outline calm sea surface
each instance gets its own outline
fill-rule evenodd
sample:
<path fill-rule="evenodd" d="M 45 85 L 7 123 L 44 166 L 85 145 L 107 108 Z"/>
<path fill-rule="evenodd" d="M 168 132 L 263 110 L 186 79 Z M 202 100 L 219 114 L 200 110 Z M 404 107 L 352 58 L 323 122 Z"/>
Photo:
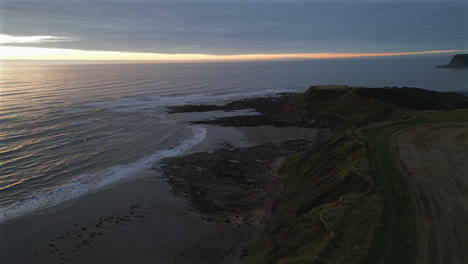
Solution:
<path fill-rule="evenodd" d="M 117 182 L 143 176 L 151 171 L 151 166 L 162 158 L 182 154 L 204 139 L 206 132 L 204 128 L 185 124 L 172 119 L 163 111 L 166 105 L 220 101 L 283 91 L 305 91 L 310 85 L 325 84 L 343 84 L 375 87 L 390 86 L 410 86 L 442 91 L 456 91 L 468 94 L 468 70 L 436 69 L 435 65 L 447 64 L 450 55 L 390 58 L 366 59 L 271 62 L 254 62 L 163 64 L 65 65 L 26 66 L 13 63 L 2 63 L 0 71 L 0 221 L 9 219 L 81 196 Z"/>

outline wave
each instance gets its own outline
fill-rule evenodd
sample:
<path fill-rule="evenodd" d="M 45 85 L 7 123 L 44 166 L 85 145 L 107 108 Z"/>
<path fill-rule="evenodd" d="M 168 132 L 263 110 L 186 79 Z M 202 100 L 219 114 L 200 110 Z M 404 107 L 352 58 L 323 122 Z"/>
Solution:
<path fill-rule="evenodd" d="M 135 178 L 143 172 L 150 169 L 156 163 L 164 158 L 180 155 L 191 149 L 194 146 L 202 142 L 206 137 L 206 129 L 199 126 L 190 126 L 193 133 L 192 138 L 184 140 L 174 147 L 168 149 L 160 150 L 149 156 L 140 159 L 134 163 L 116 166 L 100 172 L 93 174 L 80 175 L 70 180 L 59 186 L 32 194 L 30 198 L 13 202 L 4 206 L 0 207 L 0 222 L 4 222 L 23 215 L 54 206 L 66 201 L 87 195 L 95 191 L 123 181 Z"/>
<path fill-rule="evenodd" d="M 122 98 L 115 101 L 107 102 L 99 102 L 89 103 L 84 106 L 89 107 L 96 107 L 107 110 L 121 112 L 131 112 L 149 110 L 154 110 L 155 107 L 165 107 L 174 105 L 193 104 L 199 104 L 208 103 L 219 104 L 228 101 L 261 96 L 275 96 L 279 93 L 286 92 L 303 92 L 303 89 L 283 88 L 285 89 L 264 89 L 257 91 L 237 93 L 222 93 L 192 94 L 176 95 L 154 96 L 149 96 L 142 98 Z M 72 111 L 80 111 L 79 109 L 75 109 Z"/>

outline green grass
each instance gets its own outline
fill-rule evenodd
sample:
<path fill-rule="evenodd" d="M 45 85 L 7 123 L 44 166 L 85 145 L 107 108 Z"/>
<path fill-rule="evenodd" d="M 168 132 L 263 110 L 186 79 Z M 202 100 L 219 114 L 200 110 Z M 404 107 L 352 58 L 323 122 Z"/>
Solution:
<path fill-rule="evenodd" d="M 408 110 L 391 104 L 385 103 L 376 99 L 360 96 L 355 93 L 356 88 L 349 88 L 345 89 L 341 88 L 331 88 L 328 86 L 320 86 L 316 87 L 312 87 L 301 96 L 297 98 L 290 108 L 303 119 L 313 119 L 317 114 L 323 116 L 334 118 L 341 120 L 338 130 L 344 130 L 354 126 L 355 127 L 363 126 L 371 123 L 389 120 L 401 120 L 409 118 L 408 114 Z"/>
<path fill-rule="evenodd" d="M 415 244 L 415 237 L 414 214 L 412 202 L 406 185 L 400 172 L 396 167 L 392 151 L 390 147 L 390 137 L 395 133 L 403 129 L 426 123 L 443 122 L 468 122 L 468 110 L 463 109 L 459 110 L 435 111 L 422 111 L 412 112 L 413 118 L 403 122 L 384 122 L 371 125 L 362 128 L 356 131 L 361 139 L 363 138 L 369 152 L 369 158 L 374 178 L 377 184 L 382 191 L 385 201 L 385 214 L 383 228 L 379 241 L 374 247 L 370 254 L 368 263 L 411 263 L 414 256 Z"/>
<path fill-rule="evenodd" d="M 286 187 L 279 204 L 277 211 L 263 233 L 261 239 L 251 245 L 242 263 L 323 263 L 328 259 L 333 259 L 335 263 L 356 263 L 356 255 L 366 256 L 379 227 L 380 220 L 382 216 L 382 199 L 380 193 L 374 190 L 374 181 L 368 177 L 368 164 L 363 158 L 365 154 L 365 147 L 344 132 L 313 153 L 305 152 L 290 158 L 283 167 L 281 173 L 281 178 Z M 333 250 L 340 247 L 340 251 Z"/>
<path fill-rule="evenodd" d="M 379 236 L 379 243 L 375 244 L 373 249 L 368 256 L 368 263 L 411 263 L 414 251 L 414 220 L 412 202 L 409 196 L 400 173 L 396 168 L 389 142 L 390 136 L 395 132 L 405 127 L 413 126 L 414 120 L 402 123 L 364 129 L 360 131 L 362 138 L 365 138 L 366 145 L 370 155 L 368 156 L 370 161 L 372 174 L 384 196 L 385 204 L 383 227 Z"/>
<path fill-rule="evenodd" d="M 285 188 L 276 211 L 259 239 L 249 246 L 241 263 L 245 264 L 262 263 L 305 263 L 411 263 L 414 255 L 415 235 L 413 205 L 402 177 L 395 165 L 389 141 L 392 134 L 402 129 L 427 122 L 453 122 L 468 121 L 468 110 L 426 111 L 412 110 L 383 102 L 377 99 L 355 94 L 355 88 L 333 87 L 312 87 L 289 107 L 297 118 L 307 119 L 318 115 L 336 118 L 343 121 L 335 130 L 335 136 L 328 142 L 317 149 L 306 151 L 291 157 L 284 164 L 280 172 L 280 176 Z"/>
<path fill-rule="evenodd" d="M 416 88 L 408 88 L 374 88 L 370 89 L 366 88 L 358 88 L 354 91 L 359 95 L 377 99 L 384 102 L 408 108 L 423 110 L 440 110 L 459 109 L 468 108 L 468 98 L 459 93 L 444 93 Z"/>

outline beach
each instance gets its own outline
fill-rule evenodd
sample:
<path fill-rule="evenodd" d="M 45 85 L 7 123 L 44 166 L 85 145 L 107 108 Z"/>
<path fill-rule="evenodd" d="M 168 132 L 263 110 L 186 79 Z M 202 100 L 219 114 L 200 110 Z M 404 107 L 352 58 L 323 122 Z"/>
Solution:
<path fill-rule="evenodd" d="M 464 96 L 451 93 L 438 93 L 434 91 L 459 91 L 466 95 L 465 72 L 432 68 L 438 60 L 426 59 L 424 66 L 413 67 L 420 60 L 404 58 L 400 60 L 388 59 L 312 62 L 264 62 L 152 65 L 66 65 L 42 67 L 6 67 L 3 73 L 0 151 L 0 263 L 154 263 L 235 263 L 242 256 L 244 263 L 278 262 L 293 256 L 341 261 L 370 259 L 392 262 L 412 256 L 414 242 L 412 201 L 403 188 L 403 179 L 391 163 L 388 136 L 402 127 L 427 122 L 466 121 Z M 305 87 L 316 82 L 329 83 L 350 82 L 353 86 L 365 83 L 374 88 L 336 85 Z M 391 69 L 406 65 L 396 83 Z M 430 87 L 432 91 L 414 88 L 394 88 L 407 83 L 418 87 Z M 380 122 L 395 124 L 389 128 L 378 126 Z M 417 74 L 406 74 L 408 69 L 416 69 Z M 386 78 L 377 77 L 373 69 Z M 327 75 L 328 67 L 335 70 Z"/>
<path fill-rule="evenodd" d="M 167 118 L 192 130 L 193 136 L 173 147 L 143 160 L 143 174 L 96 189 L 90 194 L 66 201 L 54 206 L 2 222 L 0 248 L 2 263 L 225 263 L 273 263 L 297 256 L 302 259 L 358 263 L 364 260 L 380 261 L 418 258 L 422 262 L 437 263 L 444 259 L 463 259 L 463 255 L 458 255 L 463 245 L 453 241 L 463 239 L 463 221 L 452 216 L 458 211 L 464 219 L 463 167 L 458 168 L 452 164 L 462 164 L 466 156 L 466 97 L 453 93 L 438 93 L 418 88 L 366 88 L 333 85 L 329 86 L 312 86 L 304 93 L 281 93 L 268 97 L 253 97 L 229 101 L 166 106 Z M 438 188 L 457 190 L 451 202 L 418 177 L 426 173 L 432 182 L 447 181 Z M 435 212 L 426 206 L 425 199 L 436 205 L 454 206 L 460 209 Z M 434 165 L 434 172 L 442 168 L 457 168 L 449 173 L 427 173 L 424 167 Z M 421 226 L 428 226 L 440 240 L 429 239 Z M 447 157 L 443 163 L 433 163 L 441 157 Z M 400 99 L 413 95 L 409 102 Z M 450 238 L 439 234 L 452 232 Z"/>
<path fill-rule="evenodd" d="M 268 219 L 275 201 L 281 191 L 281 184 L 275 177 L 276 171 L 287 156 L 324 141 L 332 135 L 327 128 L 293 127 L 254 126 L 244 127 L 240 121 L 240 127 L 199 124 L 195 125 L 206 129 L 206 138 L 184 155 L 154 164 L 152 172 L 137 180 L 122 183 L 32 214 L 14 219 L 0 225 L 2 261 L 6 263 L 153 263 L 223 263 L 235 263 L 240 257 L 243 247 L 260 233 L 263 225 Z M 252 113 L 251 101 L 246 100 L 244 107 L 236 105 L 235 109 L 229 109 L 200 112 L 181 111 L 171 114 L 182 122 L 203 122 L 208 119 L 212 124 L 216 119 L 223 123 L 225 116 L 240 115 L 236 119 L 245 120 L 252 116 L 262 116 L 266 113 Z M 228 178 L 240 170 L 252 170 L 251 174 L 239 179 L 219 178 L 211 189 L 205 179 L 191 181 L 185 178 L 187 185 L 173 179 L 182 179 L 181 175 L 194 170 L 186 161 L 192 157 L 197 157 L 196 167 L 207 175 L 221 173 L 215 169 L 221 167 Z M 204 185 L 208 190 L 230 188 L 244 189 L 247 183 L 254 191 L 252 195 L 232 200 L 232 193 L 217 192 L 209 195 L 207 201 L 188 194 L 207 190 L 192 188 Z M 265 168 L 269 168 L 269 174 L 256 179 L 260 171 L 264 172 Z M 265 112 L 279 112 L 272 104 Z M 213 201 L 224 201 L 231 202 L 219 202 L 217 209 L 212 209 Z M 259 162 L 259 153 L 264 153 L 264 163 Z M 213 157 L 217 157 L 218 167 L 213 164 Z M 182 164 L 182 168 L 175 169 L 177 163 Z M 288 100 L 275 106 L 282 107 Z M 226 164 L 240 165 L 228 168 Z M 239 204 L 232 208 L 232 202 Z"/>

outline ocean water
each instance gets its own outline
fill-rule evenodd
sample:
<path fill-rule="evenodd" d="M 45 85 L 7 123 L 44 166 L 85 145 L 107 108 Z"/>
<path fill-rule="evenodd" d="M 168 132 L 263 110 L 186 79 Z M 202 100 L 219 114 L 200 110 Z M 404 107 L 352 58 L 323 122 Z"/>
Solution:
<path fill-rule="evenodd" d="M 372 87 L 395 86 L 410 86 L 442 91 L 455 91 L 468 94 L 468 71 L 461 69 L 435 69 L 435 65 L 446 64 L 450 57 L 445 55 L 362 59 L 270 62 L 193 63 L 155 64 L 48 65 L 8 63 L 2 63 L 0 70 L 0 222 L 79 197 L 119 182 L 131 180 L 151 173 L 153 164 L 165 157 L 179 155 L 188 151 L 206 138 L 206 130 L 199 126 L 192 126 L 174 119 L 164 111 L 164 106 L 191 103 L 219 102 L 240 98 L 273 94 L 277 92 L 291 91 L 302 92 L 311 85 L 332 84 L 359 85 Z"/>

